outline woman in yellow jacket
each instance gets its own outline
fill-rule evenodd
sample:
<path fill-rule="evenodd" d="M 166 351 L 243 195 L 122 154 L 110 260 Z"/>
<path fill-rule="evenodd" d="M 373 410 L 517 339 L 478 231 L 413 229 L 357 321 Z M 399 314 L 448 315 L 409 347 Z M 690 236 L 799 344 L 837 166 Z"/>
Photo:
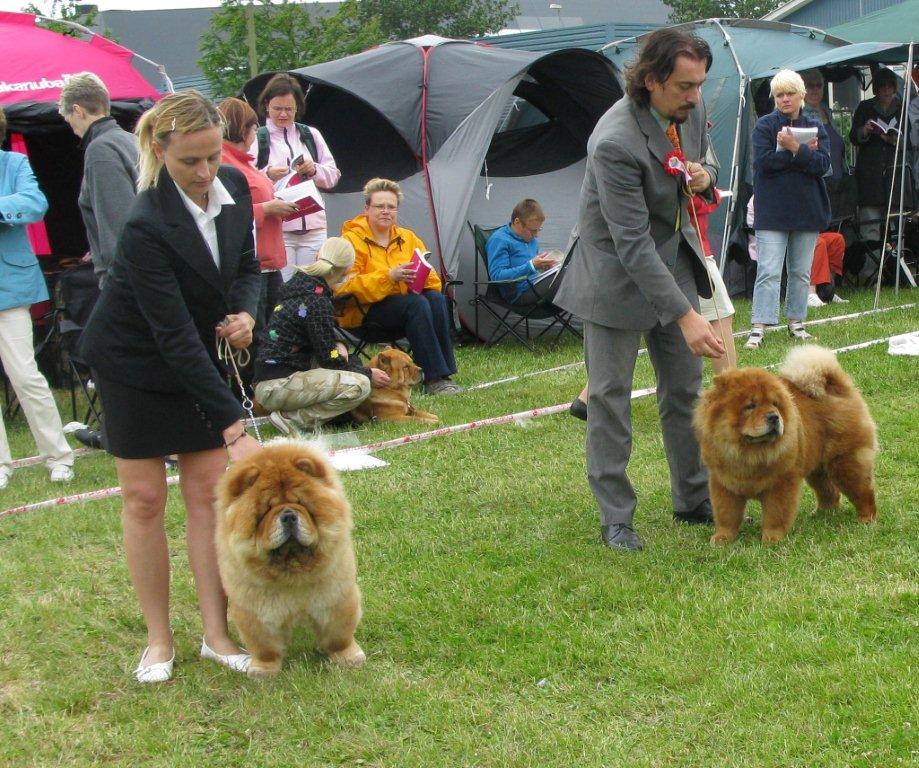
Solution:
<path fill-rule="evenodd" d="M 408 265 L 416 248 L 426 253 L 424 243 L 411 230 L 397 226 L 398 207 L 404 196 L 397 182 L 374 177 L 363 189 L 365 208 L 362 214 L 344 223 L 341 234 L 354 246 L 356 257 L 353 268 L 347 279 L 336 291 L 336 295 L 351 294 L 368 310 L 363 318 L 357 308 L 350 308 L 339 320 L 343 327 L 355 327 L 365 320 L 388 331 L 407 337 L 411 345 L 414 359 L 424 372 L 425 390 L 428 394 L 454 394 L 463 390 L 449 378 L 457 370 L 452 345 L 450 317 L 438 274 L 433 270 L 429 273 L 420 294 L 409 292 L 409 286 L 415 276 L 415 270 Z"/>

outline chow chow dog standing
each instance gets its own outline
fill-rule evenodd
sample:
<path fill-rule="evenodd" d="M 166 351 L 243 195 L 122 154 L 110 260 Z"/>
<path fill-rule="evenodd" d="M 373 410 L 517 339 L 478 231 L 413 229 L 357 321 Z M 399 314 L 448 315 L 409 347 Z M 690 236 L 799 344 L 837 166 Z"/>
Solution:
<path fill-rule="evenodd" d="M 306 443 L 292 441 L 275 441 L 238 463 L 233 464 L 217 486 L 217 519 L 216 542 L 220 575 L 229 600 L 229 613 L 252 656 L 248 676 L 263 677 L 278 674 L 294 624 L 303 623 L 313 630 L 319 650 L 336 663 L 359 666 L 366 658 L 353 636 L 361 616 L 361 597 L 356 581 L 356 564 L 351 538 L 351 510 L 336 473 L 323 455 Z"/>
<path fill-rule="evenodd" d="M 854 504 L 859 522 L 871 523 L 876 517 L 874 464 L 877 448 L 875 424 L 862 397 L 831 351 L 811 344 L 790 350 L 778 376 L 759 368 L 735 369 L 716 375 L 713 387 L 704 393 L 696 407 L 694 422 L 703 458 L 710 472 L 709 486 L 715 521 L 712 543 L 730 542 L 737 537 L 747 500 L 758 499 L 762 505 L 762 541 L 781 542 L 790 530 L 797 512 L 802 480 L 815 490 L 819 510 L 837 507 L 841 492 Z"/>

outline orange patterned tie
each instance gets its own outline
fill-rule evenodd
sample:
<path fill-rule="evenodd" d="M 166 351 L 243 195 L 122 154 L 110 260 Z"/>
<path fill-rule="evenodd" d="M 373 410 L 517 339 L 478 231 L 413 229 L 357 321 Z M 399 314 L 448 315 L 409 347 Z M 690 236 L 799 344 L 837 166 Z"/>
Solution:
<path fill-rule="evenodd" d="M 680 138 L 675 123 L 671 122 L 666 130 L 666 134 L 671 143 L 676 150 L 681 150 Z"/>

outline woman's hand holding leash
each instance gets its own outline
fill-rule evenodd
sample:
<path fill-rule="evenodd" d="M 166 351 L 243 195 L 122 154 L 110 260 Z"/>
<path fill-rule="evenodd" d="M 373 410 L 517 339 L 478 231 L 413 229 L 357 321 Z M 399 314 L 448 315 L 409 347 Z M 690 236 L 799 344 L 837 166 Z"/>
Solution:
<path fill-rule="evenodd" d="M 220 338 L 226 339 L 229 344 L 236 349 L 246 349 L 251 345 L 253 337 L 252 333 L 255 323 L 254 319 L 246 312 L 235 314 L 228 314 L 215 330 Z"/>

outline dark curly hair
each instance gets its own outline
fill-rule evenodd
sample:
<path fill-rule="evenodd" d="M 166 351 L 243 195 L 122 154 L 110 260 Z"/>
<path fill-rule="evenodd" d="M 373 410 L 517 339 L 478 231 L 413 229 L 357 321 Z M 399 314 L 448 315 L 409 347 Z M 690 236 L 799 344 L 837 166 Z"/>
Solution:
<path fill-rule="evenodd" d="M 649 74 L 657 83 L 663 83 L 672 75 L 678 56 L 686 56 L 697 61 L 706 61 L 706 73 L 712 65 L 712 52 L 706 41 L 689 31 L 673 28 L 663 28 L 650 33 L 642 42 L 639 57 L 626 68 L 626 91 L 632 100 L 644 106 L 650 104 L 650 93 L 644 83 Z"/>

